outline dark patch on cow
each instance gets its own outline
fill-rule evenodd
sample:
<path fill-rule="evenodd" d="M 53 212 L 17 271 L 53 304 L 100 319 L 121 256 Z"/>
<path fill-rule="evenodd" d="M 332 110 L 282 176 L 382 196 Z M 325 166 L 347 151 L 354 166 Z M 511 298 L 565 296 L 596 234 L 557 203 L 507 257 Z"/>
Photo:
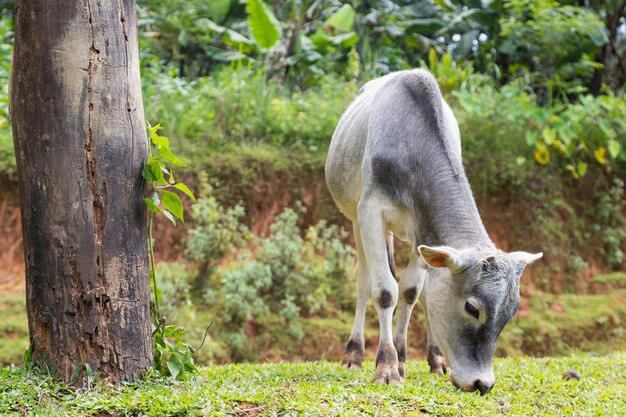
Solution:
<path fill-rule="evenodd" d="M 383 194 L 393 202 L 401 206 L 406 207 L 406 193 L 410 188 L 408 182 L 409 175 L 403 172 L 395 159 L 389 156 L 377 155 L 372 158 L 371 166 L 373 182 L 375 183 Z"/>
<path fill-rule="evenodd" d="M 393 299 L 391 294 L 389 290 L 383 289 L 380 293 L 376 301 L 381 308 L 385 309 L 391 307 L 393 302 Z"/>
<path fill-rule="evenodd" d="M 364 345 L 363 343 L 353 339 L 350 339 L 346 347 L 346 352 L 342 361 L 342 366 L 345 368 L 360 368 L 362 363 L 363 357 Z"/>
<path fill-rule="evenodd" d="M 364 351 L 364 347 L 362 343 L 358 343 L 360 342 L 350 339 L 346 347 L 346 354 L 355 352 L 361 355 L 362 355 Z"/>
<path fill-rule="evenodd" d="M 395 347 L 388 344 L 386 345 L 379 346 L 379 348 L 376 359 L 376 365 L 377 369 L 380 365 L 391 365 L 396 364 L 398 360 L 398 356 Z"/>
<path fill-rule="evenodd" d="M 466 357 L 470 358 L 477 363 L 488 363 L 493 357 L 495 351 L 497 338 L 502 328 L 496 328 L 493 323 L 488 321 L 486 324 L 482 325 L 477 328 L 471 325 L 464 326 L 461 331 L 461 340 L 465 340 L 466 344 L 464 348 Z"/>
<path fill-rule="evenodd" d="M 431 369 L 435 368 L 440 366 L 443 359 L 443 355 L 437 345 L 429 345 L 428 348 L 427 357 L 427 361 Z"/>
<path fill-rule="evenodd" d="M 439 140 L 443 141 L 444 132 L 442 131 L 440 121 L 443 121 L 443 110 L 440 100 L 441 94 L 437 82 L 431 77 L 417 77 L 413 74 L 404 74 L 397 78 L 399 84 L 414 103 L 414 107 L 420 111 L 421 120 L 427 127 L 428 131 L 438 136 Z"/>
<path fill-rule="evenodd" d="M 404 291 L 404 297 L 407 304 L 411 305 L 415 303 L 417 298 L 417 287 L 411 287 Z"/>

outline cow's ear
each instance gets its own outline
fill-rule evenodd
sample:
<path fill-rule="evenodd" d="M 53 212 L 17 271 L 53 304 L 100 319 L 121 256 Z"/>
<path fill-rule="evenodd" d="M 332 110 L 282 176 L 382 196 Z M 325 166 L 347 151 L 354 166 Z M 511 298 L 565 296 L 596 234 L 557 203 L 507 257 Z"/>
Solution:
<path fill-rule="evenodd" d="M 534 254 L 526 252 L 521 251 L 517 252 L 512 252 L 508 254 L 513 261 L 516 277 L 519 279 L 526 265 L 528 265 L 539 259 L 543 257 L 543 253 L 542 252 Z"/>
<path fill-rule="evenodd" d="M 431 267 L 435 268 L 446 267 L 452 270 L 457 270 L 463 267 L 463 263 L 461 253 L 457 250 L 453 248 L 445 246 L 431 247 L 424 245 L 419 245 L 418 250 L 423 260 Z"/>

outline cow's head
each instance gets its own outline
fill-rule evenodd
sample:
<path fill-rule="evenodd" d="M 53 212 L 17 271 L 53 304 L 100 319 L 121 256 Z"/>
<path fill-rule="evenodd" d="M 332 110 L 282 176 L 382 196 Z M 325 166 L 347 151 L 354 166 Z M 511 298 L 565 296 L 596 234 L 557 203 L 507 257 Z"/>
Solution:
<path fill-rule="evenodd" d="M 494 384 L 493 360 L 498 336 L 517 311 L 520 299 L 519 290 L 520 277 L 525 266 L 542 257 L 542 253 L 534 254 L 523 252 L 506 253 L 499 251 L 491 253 L 480 252 L 472 249 L 458 250 L 448 247 L 437 247 L 419 246 L 419 251 L 423 259 L 429 266 L 426 296 L 426 307 L 429 325 L 433 338 L 452 369 L 450 378 L 453 384 L 468 391 L 478 390 L 483 394 L 489 392 Z"/>

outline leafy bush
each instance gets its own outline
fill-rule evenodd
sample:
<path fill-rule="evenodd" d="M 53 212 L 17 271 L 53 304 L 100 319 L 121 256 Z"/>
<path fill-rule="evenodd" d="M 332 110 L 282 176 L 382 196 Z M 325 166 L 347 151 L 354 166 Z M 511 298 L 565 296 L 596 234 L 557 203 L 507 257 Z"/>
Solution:
<path fill-rule="evenodd" d="M 167 318 L 169 322 L 186 322 L 193 321 L 193 314 L 192 284 L 194 276 L 194 272 L 185 265 L 180 263 L 162 263 L 156 264 L 156 274 L 159 278 L 158 289 L 160 293 L 159 298 L 160 308 L 161 314 Z"/>
<path fill-rule="evenodd" d="M 199 143 L 214 148 L 231 143 L 268 143 L 280 146 L 299 146 L 312 151 L 326 149 L 335 126 L 342 112 L 357 92 L 357 85 L 332 77 L 327 77 L 315 88 L 302 92 L 293 92 L 274 81 L 267 81 L 266 72 L 241 67 L 237 69 L 226 69 L 210 77 L 190 81 L 165 74 L 155 67 L 144 72 L 144 96 L 152 98 L 146 105 L 147 118 L 159 121 L 173 129 L 169 136 L 177 142 L 177 147 L 186 155 L 196 155 Z"/>
<path fill-rule="evenodd" d="M 470 123 L 471 127 L 462 126 L 461 131 L 470 135 L 470 142 L 489 144 L 495 141 L 502 143 L 497 149 L 511 155 L 516 154 L 515 160 L 519 166 L 524 165 L 531 150 L 538 165 L 547 165 L 553 160 L 559 168 L 569 172 L 575 180 L 585 175 L 591 162 L 610 169 L 624 169 L 626 161 L 626 101 L 624 97 L 611 94 L 595 97 L 588 95 L 580 96 L 577 103 L 557 103 L 548 107 L 537 106 L 536 95 L 518 83 L 511 83 L 498 89 L 486 82 L 474 88 L 467 88 L 453 93 L 460 106 L 455 112 L 461 124 Z"/>
<path fill-rule="evenodd" d="M 241 248 L 236 263 L 216 269 L 213 279 L 207 293 L 208 304 L 221 314 L 223 321 L 219 327 L 233 358 L 240 360 L 258 358 L 259 353 L 247 339 L 253 334 L 263 334 L 269 337 L 280 337 L 289 342 L 296 342 L 304 336 L 300 317 L 336 308 L 331 301 L 334 297 L 340 300 L 352 298 L 345 292 L 353 266 L 353 249 L 342 242 L 347 236 L 345 231 L 322 222 L 310 227 L 302 238 L 298 224 L 299 214 L 290 209 L 285 209 L 276 218 L 271 227 L 271 235 L 266 239 L 252 239 L 251 248 Z M 199 229 L 192 237 L 202 239 Z"/>
<path fill-rule="evenodd" d="M 626 217 L 624 214 L 626 206 L 626 200 L 624 194 L 624 181 L 619 178 L 615 178 L 608 193 L 599 192 L 597 196 L 598 200 L 599 218 L 595 226 L 595 230 L 602 236 L 606 257 L 606 263 L 616 269 L 620 269 L 626 259 L 623 249 L 623 243 L 626 239 Z"/>
<path fill-rule="evenodd" d="M 593 11 L 570 5 L 562 5 L 554 0 L 513 0 L 504 5 L 509 11 L 508 16 L 501 20 L 503 42 L 500 51 L 509 56 L 512 63 L 511 70 L 525 67 L 531 71 L 529 75 L 534 86 L 547 89 L 545 99 L 549 101 L 554 97 L 566 97 L 567 94 L 584 92 L 586 83 L 602 65 L 594 61 L 595 55 L 608 40 L 604 23 Z"/>
<path fill-rule="evenodd" d="M 212 188 L 205 174 L 200 174 L 200 192 L 198 200 L 192 207 L 192 216 L 195 221 L 194 227 L 189 231 L 189 235 L 187 240 L 186 255 L 198 265 L 197 287 L 206 288 L 210 277 L 219 263 L 226 255 L 234 253 L 236 249 L 245 245 L 251 238 L 248 228 L 242 223 L 245 213 L 243 208 L 239 204 L 229 209 L 222 206 L 212 194 Z"/>

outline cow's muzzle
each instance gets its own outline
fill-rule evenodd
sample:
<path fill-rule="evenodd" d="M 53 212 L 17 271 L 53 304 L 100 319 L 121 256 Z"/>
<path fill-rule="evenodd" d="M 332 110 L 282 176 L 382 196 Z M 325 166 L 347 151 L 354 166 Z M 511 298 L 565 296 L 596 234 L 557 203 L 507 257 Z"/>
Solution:
<path fill-rule="evenodd" d="M 468 392 L 473 392 L 478 390 L 482 396 L 488 394 L 492 389 L 494 385 L 493 383 L 489 384 L 479 379 L 476 380 L 472 385 L 466 386 L 461 385 L 457 383 L 453 377 L 450 377 L 450 382 L 457 387 L 462 389 Z"/>

